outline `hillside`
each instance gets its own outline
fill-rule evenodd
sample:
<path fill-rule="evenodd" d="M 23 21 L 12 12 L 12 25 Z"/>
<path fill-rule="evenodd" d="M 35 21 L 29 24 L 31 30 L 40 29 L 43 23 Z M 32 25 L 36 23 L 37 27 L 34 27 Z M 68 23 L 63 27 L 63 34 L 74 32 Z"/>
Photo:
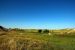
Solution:
<path fill-rule="evenodd" d="M 34 30 L 29 29 L 31 30 L 27 32 L 25 30 L 27 29 L 23 30 L 25 29 L 18 29 L 14 30 L 16 29 L 12 29 L 9 31 L 5 32 L 3 31 L 5 34 L 0 35 L 0 50 L 75 50 L 75 34 L 74 36 L 75 30 L 74 29 L 62 30 L 50 30 L 48 31 L 52 34 L 50 35 L 48 35 L 48 32 L 46 33 L 47 32 L 43 33 L 45 32 L 39 33 L 37 29 L 37 31 L 33 29 Z M 67 34 L 67 32 L 73 33 L 71 34 Z M 61 34 L 62 31 L 63 34 Z"/>

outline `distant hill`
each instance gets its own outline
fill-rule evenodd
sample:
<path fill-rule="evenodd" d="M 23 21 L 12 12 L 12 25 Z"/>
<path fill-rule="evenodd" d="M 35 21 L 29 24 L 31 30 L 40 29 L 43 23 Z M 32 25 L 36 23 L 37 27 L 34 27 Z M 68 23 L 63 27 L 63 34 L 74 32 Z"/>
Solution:
<path fill-rule="evenodd" d="M 5 27 L 1 26 L 0 27 L 0 31 L 7 31 L 7 29 Z"/>

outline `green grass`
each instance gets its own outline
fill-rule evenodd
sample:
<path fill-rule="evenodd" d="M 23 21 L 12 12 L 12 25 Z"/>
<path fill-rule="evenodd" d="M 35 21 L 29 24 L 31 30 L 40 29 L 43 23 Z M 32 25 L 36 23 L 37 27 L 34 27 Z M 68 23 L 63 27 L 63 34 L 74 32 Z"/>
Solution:
<path fill-rule="evenodd" d="M 75 50 L 75 35 L 52 35 L 50 36 L 47 34 L 33 33 L 25 33 L 25 32 L 22 34 L 18 33 L 20 32 L 14 33 L 10 33 L 9 31 L 9 34 L 0 36 L 0 50 Z"/>

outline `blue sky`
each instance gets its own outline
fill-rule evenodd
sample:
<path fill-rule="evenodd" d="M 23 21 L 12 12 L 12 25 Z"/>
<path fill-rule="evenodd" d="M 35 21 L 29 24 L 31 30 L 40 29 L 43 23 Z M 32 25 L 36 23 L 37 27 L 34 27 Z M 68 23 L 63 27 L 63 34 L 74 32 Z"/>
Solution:
<path fill-rule="evenodd" d="M 36 29 L 54 29 L 69 28 L 75 28 L 75 1 L 73 0 L 0 0 L 0 25 L 10 28 L 16 28 L 14 27 L 21 28 L 28 28 L 33 29 L 31 28 Z"/>

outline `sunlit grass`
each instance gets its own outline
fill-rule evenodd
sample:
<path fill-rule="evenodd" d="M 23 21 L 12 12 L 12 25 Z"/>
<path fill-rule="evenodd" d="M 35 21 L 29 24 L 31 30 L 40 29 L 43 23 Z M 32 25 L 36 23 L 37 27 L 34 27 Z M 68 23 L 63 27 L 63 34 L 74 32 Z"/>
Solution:
<path fill-rule="evenodd" d="M 50 35 L 46 34 L 42 33 L 44 34 L 36 33 L 25 33 L 25 32 L 20 34 L 20 32 L 9 32 L 5 35 L 0 36 L 0 50 L 75 50 L 75 36 L 73 35 L 54 35 L 56 34 Z"/>

